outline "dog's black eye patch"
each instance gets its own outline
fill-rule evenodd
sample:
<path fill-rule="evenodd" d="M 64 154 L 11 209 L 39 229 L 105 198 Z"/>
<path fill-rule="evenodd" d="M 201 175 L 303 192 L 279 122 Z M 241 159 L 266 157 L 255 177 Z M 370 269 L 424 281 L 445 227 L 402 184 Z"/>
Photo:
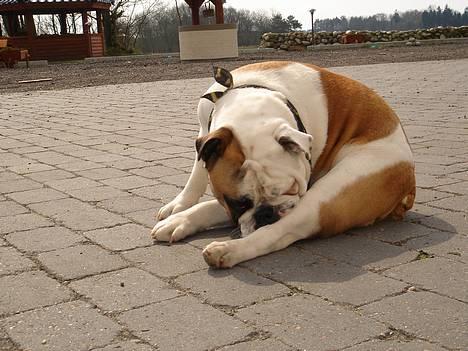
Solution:
<path fill-rule="evenodd" d="M 231 216 L 234 222 L 237 223 L 240 216 L 250 209 L 253 208 L 254 205 L 252 200 L 245 196 L 242 197 L 238 199 L 234 199 L 229 197 L 225 195 L 224 199 L 231 212 Z"/>

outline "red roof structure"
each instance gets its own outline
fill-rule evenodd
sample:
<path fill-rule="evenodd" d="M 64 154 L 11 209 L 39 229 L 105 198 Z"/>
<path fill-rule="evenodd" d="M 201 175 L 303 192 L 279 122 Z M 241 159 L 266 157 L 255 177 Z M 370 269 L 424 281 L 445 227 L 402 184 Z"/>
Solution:
<path fill-rule="evenodd" d="M 79 59 L 104 55 L 104 36 L 103 15 L 107 13 L 114 0 L 0 0 L 0 15 L 3 22 L 3 32 L 0 26 L 0 35 L 7 38 L 9 46 L 28 49 L 32 60 L 49 60 L 53 61 Z"/>

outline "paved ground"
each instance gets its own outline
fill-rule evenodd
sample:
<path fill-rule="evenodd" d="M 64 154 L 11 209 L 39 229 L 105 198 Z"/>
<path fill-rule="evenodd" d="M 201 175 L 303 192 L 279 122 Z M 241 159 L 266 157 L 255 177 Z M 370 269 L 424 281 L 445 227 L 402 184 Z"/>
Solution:
<path fill-rule="evenodd" d="M 460 40 L 456 43 L 447 43 L 443 40 L 438 44 L 418 46 L 363 48 L 338 47 L 321 50 L 298 52 L 287 52 L 280 50 L 240 53 L 240 58 L 204 61 L 191 61 L 181 62 L 177 55 L 171 57 L 156 55 L 135 56 L 122 59 L 111 57 L 96 62 L 84 61 L 53 63 L 47 66 L 33 66 L 29 69 L 23 68 L 3 69 L 0 62 L 0 73 L 2 80 L 0 87 L 0 94 L 38 90 L 54 90 L 102 85 L 129 83 L 136 83 L 166 80 L 174 80 L 194 78 L 202 78 L 211 76 L 212 66 L 216 65 L 224 67 L 230 70 L 252 62 L 276 60 L 289 60 L 316 64 L 323 67 L 351 66 L 368 64 L 456 59 L 468 58 L 468 38 Z M 52 81 L 38 82 L 31 84 L 18 84 L 18 81 L 51 77 Z"/>
<path fill-rule="evenodd" d="M 348 67 L 337 69 L 369 84 L 387 98 L 401 116 L 417 158 L 418 187 L 417 204 L 404 222 L 386 222 L 328 240 L 305 241 L 276 254 L 250 261 L 234 269 L 219 271 L 206 268 L 200 249 L 214 238 L 227 238 L 226 229 L 203 234 L 184 244 L 169 246 L 152 244 L 149 234 L 157 209 L 179 192 L 191 167 L 196 130 L 195 109 L 197 98 L 211 80 L 205 79 L 106 86 L 58 91 L 10 94 L 0 97 L 0 350 L 226 350 L 467 350 L 466 324 L 468 313 L 467 265 L 468 142 L 468 60 L 461 60 Z"/>

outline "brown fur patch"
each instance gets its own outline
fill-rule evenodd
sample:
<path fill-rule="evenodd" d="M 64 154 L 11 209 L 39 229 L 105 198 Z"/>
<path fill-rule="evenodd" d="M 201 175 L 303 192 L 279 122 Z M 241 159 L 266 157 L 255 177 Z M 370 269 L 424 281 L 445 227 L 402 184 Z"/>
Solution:
<path fill-rule="evenodd" d="M 384 169 L 378 172 L 362 178 L 342 189 L 338 195 L 332 200 L 321 205 L 320 210 L 320 215 L 321 236 L 329 236 L 340 233 L 353 227 L 366 226 L 372 224 L 375 220 L 382 219 L 390 215 L 395 218 L 401 219 L 406 211 L 412 207 L 415 195 L 415 183 L 414 166 L 407 162 L 401 162 L 393 166 Z"/>
<path fill-rule="evenodd" d="M 306 65 L 319 71 L 328 106 L 328 134 L 325 148 L 314 166 L 313 175 L 315 179 L 328 172 L 337 154 L 345 144 L 361 144 L 385 137 L 393 132 L 399 124 L 399 120 L 396 114 L 384 100 L 372 90 L 361 83 L 346 77 L 312 65 Z"/>
<path fill-rule="evenodd" d="M 227 209 L 229 208 L 225 205 L 224 195 L 234 199 L 239 197 L 238 186 L 241 174 L 241 167 L 245 160 L 245 157 L 238 140 L 230 129 L 223 127 L 203 137 L 206 140 L 213 138 L 221 138 L 224 144 L 223 148 L 223 152 L 208 168 L 210 183 L 213 193 L 220 203 Z"/>
<path fill-rule="evenodd" d="M 293 62 L 287 61 L 268 61 L 266 62 L 262 62 L 246 65 L 238 68 L 233 71 L 234 72 L 256 71 L 260 71 L 276 69 L 282 68 L 291 64 Z"/>

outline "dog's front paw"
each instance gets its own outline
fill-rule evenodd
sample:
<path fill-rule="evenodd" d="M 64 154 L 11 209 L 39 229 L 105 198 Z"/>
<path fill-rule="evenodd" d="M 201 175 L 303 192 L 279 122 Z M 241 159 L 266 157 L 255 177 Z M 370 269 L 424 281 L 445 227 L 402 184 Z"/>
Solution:
<path fill-rule="evenodd" d="M 161 241 L 170 242 L 170 243 L 179 241 L 190 235 L 195 233 L 198 229 L 196 227 L 189 218 L 189 216 L 183 213 L 179 213 L 171 216 L 157 223 L 153 229 L 151 233 L 154 240 Z"/>
<path fill-rule="evenodd" d="M 203 256 L 207 264 L 213 267 L 220 268 L 230 268 L 239 262 L 236 251 L 236 245 L 233 244 L 233 241 L 217 242 L 215 241 L 206 246 L 206 247 L 203 251 Z"/>
<path fill-rule="evenodd" d="M 182 198 L 177 197 L 174 199 L 169 203 L 162 207 L 159 211 L 157 215 L 157 219 L 159 220 L 163 220 L 174 214 L 181 212 L 193 206 L 195 203 L 194 201 L 190 201 Z"/>

